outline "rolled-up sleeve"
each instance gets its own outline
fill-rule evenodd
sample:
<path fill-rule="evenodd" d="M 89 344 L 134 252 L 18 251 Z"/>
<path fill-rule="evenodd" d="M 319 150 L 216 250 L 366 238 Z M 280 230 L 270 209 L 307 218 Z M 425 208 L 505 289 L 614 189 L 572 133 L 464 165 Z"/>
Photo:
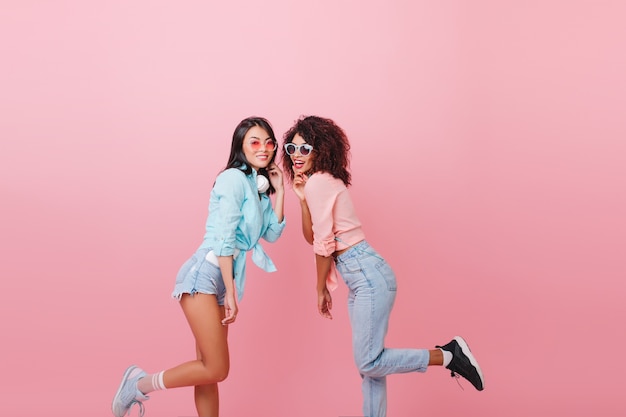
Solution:
<path fill-rule="evenodd" d="M 304 190 L 307 203 L 311 216 L 314 239 L 313 240 L 313 249 L 316 254 L 327 257 L 332 255 L 336 249 L 333 212 L 336 200 L 340 190 L 330 174 L 314 174 L 308 180 Z"/>
<path fill-rule="evenodd" d="M 213 190 L 213 196 L 214 202 L 212 215 L 216 216 L 214 241 L 212 245 L 212 249 L 217 256 L 229 256 L 234 254 L 235 248 L 237 227 L 243 217 L 242 206 L 245 197 L 243 177 L 242 173 L 235 170 L 231 169 L 223 172 L 217 177 Z"/>

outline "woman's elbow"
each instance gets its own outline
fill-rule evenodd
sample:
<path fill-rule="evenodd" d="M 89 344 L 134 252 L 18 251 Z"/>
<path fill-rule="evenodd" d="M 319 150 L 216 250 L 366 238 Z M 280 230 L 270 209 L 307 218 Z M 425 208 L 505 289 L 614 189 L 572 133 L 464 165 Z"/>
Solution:
<path fill-rule="evenodd" d="M 281 234 L 276 235 L 272 234 L 273 235 L 266 235 L 263 237 L 267 242 L 272 243 L 276 242 L 279 239 L 280 235 Z"/>

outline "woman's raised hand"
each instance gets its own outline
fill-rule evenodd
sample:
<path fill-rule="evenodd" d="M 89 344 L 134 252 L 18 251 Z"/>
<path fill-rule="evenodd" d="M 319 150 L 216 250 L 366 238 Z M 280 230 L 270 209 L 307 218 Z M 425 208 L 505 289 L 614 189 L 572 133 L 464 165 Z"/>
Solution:
<path fill-rule="evenodd" d="M 304 189 L 306 182 L 308 178 L 304 173 L 300 172 L 295 174 L 293 185 L 293 189 L 298 198 L 302 201 L 304 201 L 305 200 Z"/>
<path fill-rule="evenodd" d="M 283 172 L 274 162 L 268 166 L 267 170 L 269 177 L 271 183 L 275 190 L 284 190 L 283 176 Z"/>

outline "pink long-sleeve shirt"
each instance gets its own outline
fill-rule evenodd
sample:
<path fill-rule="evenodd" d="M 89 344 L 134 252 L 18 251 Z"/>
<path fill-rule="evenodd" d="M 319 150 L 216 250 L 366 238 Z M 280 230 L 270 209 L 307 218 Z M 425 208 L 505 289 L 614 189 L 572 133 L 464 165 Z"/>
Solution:
<path fill-rule="evenodd" d="M 332 255 L 336 251 L 344 249 L 357 243 L 366 238 L 356 213 L 348 189 L 342 181 L 325 172 L 316 172 L 307 181 L 304 189 L 304 193 L 311 216 L 313 233 L 313 249 L 316 254 L 327 257 Z M 333 267 L 327 281 L 331 290 L 337 285 L 334 268 Z"/>

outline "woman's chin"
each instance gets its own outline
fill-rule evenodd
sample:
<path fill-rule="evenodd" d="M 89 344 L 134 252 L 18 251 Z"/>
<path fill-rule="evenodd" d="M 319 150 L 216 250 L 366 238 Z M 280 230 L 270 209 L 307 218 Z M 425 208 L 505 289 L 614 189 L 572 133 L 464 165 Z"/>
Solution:
<path fill-rule="evenodd" d="M 249 165 L 250 165 L 257 170 L 267 168 L 269 164 L 269 161 L 267 160 L 255 160 L 254 163 L 250 163 L 249 161 Z"/>

